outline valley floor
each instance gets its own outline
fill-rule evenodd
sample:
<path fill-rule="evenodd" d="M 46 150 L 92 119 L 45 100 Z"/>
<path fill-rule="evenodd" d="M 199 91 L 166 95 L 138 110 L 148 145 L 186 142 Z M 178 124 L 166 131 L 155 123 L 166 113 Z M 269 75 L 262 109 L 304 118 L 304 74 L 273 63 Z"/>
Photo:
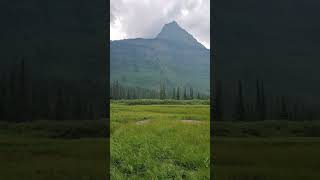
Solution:
<path fill-rule="evenodd" d="M 108 159 L 107 153 L 107 139 L 100 134 L 101 129 L 107 129 L 102 125 L 106 122 L 88 121 L 65 121 L 59 122 L 37 121 L 38 122 L 20 123 L 10 123 L 0 122 L 0 169 L 1 175 L 0 179 L 13 180 L 92 180 L 105 179 Z M 88 137 L 89 132 L 96 132 L 95 134 L 91 133 L 92 137 Z"/>
<path fill-rule="evenodd" d="M 214 148 L 212 149 L 214 156 L 214 166 L 212 169 L 214 173 L 214 179 L 221 180 L 302 180 L 318 180 L 320 176 L 319 168 L 320 164 L 319 152 L 320 150 L 320 138 L 305 137 L 295 138 L 252 138 L 245 137 L 239 138 L 215 137 L 213 140 Z"/>
<path fill-rule="evenodd" d="M 210 179 L 210 138 L 209 105 L 187 104 L 176 104 L 172 105 L 168 104 L 146 105 L 128 105 L 124 102 L 116 102 L 111 104 L 111 139 L 110 143 L 111 149 L 111 179 Z"/>
<path fill-rule="evenodd" d="M 152 104 L 132 102 L 119 101 L 111 104 L 111 167 L 112 179 L 210 179 L 209 159 L 210 139 L 209 106 L 193 104 L 169 104 L 156 103 Z M 217 136 L 212 137 L 213 148 L 211 150 L 214 157 L 212 170 L 214 179 L 221 180 L 291 180 L 306 179 L 315 180 L 320 177 L 318 170 L 320 163 L 318 156 L 320 149 L 320 139 L 318 129 L 320 121 L 307 122 L 267 121 L 263 122 L 222 122 L 214 123 L 214 131 Z"/>
<path fill-rule="evenodd" d="M 120 101 L 111 103 L 111 157 L 110 161 L 111 169 L 111 179 L 210 179 L 210 147 L 209 104 L 196 102 L 168 103 L 131 101 L 131 102 Z M 107 152 L 106 121 L 70 121 L 52 122 L 42 121 L 26 123 L 10 123 L 0 122 L 0 163 L 1 179 L 20 180 L 40 180 L 44 179 L 53 180 L 93 180 L 105 179 L 107 166 L 109 161 Z M 213 124 L 217 137 L 212 138 L 213 147 L 211 150 L 214 156 L 212 171 L 214 175 L 212 179 L 223 180 L 318 180 L 320 176 L 318 169 L 320 165 L 320 138 L 319 133 L 320 121 L 304 122 L 268 121 L 264 122 L 221 122 Z"/>

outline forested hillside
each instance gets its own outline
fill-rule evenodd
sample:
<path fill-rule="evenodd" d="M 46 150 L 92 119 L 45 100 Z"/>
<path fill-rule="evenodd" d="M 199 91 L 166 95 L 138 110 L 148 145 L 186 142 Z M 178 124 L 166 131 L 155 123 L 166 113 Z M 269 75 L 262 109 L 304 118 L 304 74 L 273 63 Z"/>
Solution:
<path fill-rule="evenodd" d="M 111 56 L 111 80 L 116 81 L 127 86 L 154 89 L 159 89 L 161 83 L 171 92 L 173 88 L 179 87 L 191 88 L 203 94 L 209 95 L 210 52 L 190 34 L 182 28 L 175 22 L 165 24 L 158 36 L 153 39 L 141 39 L 143 38 L 111 41 L 110 58 Z"/>

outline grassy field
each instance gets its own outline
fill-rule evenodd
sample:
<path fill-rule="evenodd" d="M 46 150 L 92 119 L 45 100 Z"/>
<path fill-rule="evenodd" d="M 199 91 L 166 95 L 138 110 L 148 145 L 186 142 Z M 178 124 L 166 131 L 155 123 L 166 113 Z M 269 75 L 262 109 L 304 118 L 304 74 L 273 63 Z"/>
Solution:
<path fill-rule="evenodd" d="M 112 179 L 118 180 L 126 179 L 209 179 L 210 164 L 209 109 L 208 101 L 184 101 L 169 101 L 163 102 L 145 100 L 143 101 L 114 101 L 111 105 L 111 156 L 110 160 Z M 105 179 L 107 166 L 109 161 L 107 152 L 106 121 L 39 121 L 28 123 L 10 123 L 0 122 L 0 165 L 1 179 L 16 180 L 44 180 L 96 180 Z M 318 180 L 320 176 L 318 169 L 320 165 L 319 153 L 320 149 L 320 121 L 293 122 L 289 121 L 267 121 L 263 122 L 214 122 L 214 132 L 216 136 L 211 139 L 214 146 L 211 150 L 214 155 L 213 179 L 222 180 Z"/>
<path fill-rule="evenodd" d="M 319 170 L 320 164 L 319 152 L 320 150 L 320 138 L 272 138 L 239 138 L 215 137 L 213 139 L 214 147 L 212 150 L 215 158 L 213 170 L 214 172 L 214 179 L 221 180 L 302 180 L 318 180 L 320 176 Z"/>
<path fill-rule="evenodd" d="M 319 179 L 320 175 L 318 169 L 320 166 L 320 159 L 318 154 L 320 150 L 320 121 L 304 121 L 300 122 L 294 121 L 269 121 L 258 122 L 214 122 L 214 132 L 216 136 L 211 139 L 214 146 L 211 153 L 214 154 L 214 165 L 213 169 L 215 179 L 230 180 L 300 180 L 298 179 L 314 180 Z"/>
<path fill-rule="evenodd" d="M 71 121 L 55 122 L 39 121 L 28 123 L 0 123 L 0 163 L 1 179 L 14 180 L 92 180 L 105 179 L 106 175 L 106 170 L 108 159 L 106 152 L 107 150 L 107 140 L 104 136 L 105 130 L 105 122 L 99 121 Z"/>
<path fill-rule="evenodd" d="M 111 167 L 112 179 L 209 179 L 208 159 L 209 139 L 209 106 L 204 102 L 165 102 L 147 101 L 117 101 L 112 103 L 111 142 Z M 214 132 L 216 136 L 212 138 L 213 147 L 212 152 L 214 156 L 213 179 L 222 180 L 291 180 L 306 179 L 314 180 L 319 179 L 318 167 L 320 167 L 320 158 L 317 158 L 320 150 L 319 121 L 294 122 L 290 121 L 266 121 L 262 122 L 214 122 Z M 188 123 L 180 120 L 196 120 L 196 123 Z"/>
<path fill-rule="evenodd" d="M 140 105 L 137 103 L 120 101 L 111 104 L 111 139 L 110 143 L 111 149 L 111 179 L 209 179 L 210 175 L 210 140 L 209 111 L 209 105 L 203 105 L 203 103 L 178 102 L 171 102 L 166 104 L 148 101 L 147 106 L 145 101 Z"/>

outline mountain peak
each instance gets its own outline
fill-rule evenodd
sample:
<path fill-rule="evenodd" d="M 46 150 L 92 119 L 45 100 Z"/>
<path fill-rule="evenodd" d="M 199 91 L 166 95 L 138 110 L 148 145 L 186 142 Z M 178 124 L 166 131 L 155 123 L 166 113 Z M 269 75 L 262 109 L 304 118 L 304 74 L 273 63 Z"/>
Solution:
<path fill-rule="evenodd" d="M 181 43 L 189 45 L 199 46 L 204 47 L 204 46 L 197 41 L 194 37 L 185 30 L 179 26 L 179 24 L 175 21 L 173 21 L 164 25 L 161 31 L 157 36 L 156 39 L 166 40 L 169 41 L 177 43 Z"/>
<path fill-rule="evenodd" d="M 172 22 L 165 24 L 165 26 L 178 26 L 176 27 L 181 28 L 176 21 L 172 21 Z"/>

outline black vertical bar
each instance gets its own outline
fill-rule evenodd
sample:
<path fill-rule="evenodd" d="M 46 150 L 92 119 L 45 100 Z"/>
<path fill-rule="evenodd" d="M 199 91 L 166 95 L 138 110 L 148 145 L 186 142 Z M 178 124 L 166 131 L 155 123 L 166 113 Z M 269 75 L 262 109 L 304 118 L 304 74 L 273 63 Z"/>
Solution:
<path fill-rule="evenodd" d="M 107 153 L 106 151 L 107 156 L 107 160 L 106 164 L 107 168 L 107 180 L 111 179 L 110 178 L 110 1 L 108 0 L 106 0 L 106 19 L 105 32 L 106 36 L 105 41 L 107 57 L 105 63 L 106 61 L 106 99 L 105 97 L 106 103 L 106 110 L 107 128 Z"/>
<path fill-rule="evenodd" d="M 214 24 L 215 20 L 214 7 L 214 1 L 211 1 L 210 4 L 210 44 L 211 42 L 210 49 L 210 179 L 214 179 L 214 169 L 213 171 L 214 163 L 214 137 L 213 139 L 214 131 L 214 119 L 215 111 L 214 113 L 215 106 L 214 108 L 215 100 L 215 93 L 214 89 L 216 82 L 215 82 L 217 78 L 216 74 L 216 69 L 217 69 L 214 62 L 215 62 L 216 58 L 216 54 L 215 47 L 216 49 L 215 38 L 215 28 Z"/>

